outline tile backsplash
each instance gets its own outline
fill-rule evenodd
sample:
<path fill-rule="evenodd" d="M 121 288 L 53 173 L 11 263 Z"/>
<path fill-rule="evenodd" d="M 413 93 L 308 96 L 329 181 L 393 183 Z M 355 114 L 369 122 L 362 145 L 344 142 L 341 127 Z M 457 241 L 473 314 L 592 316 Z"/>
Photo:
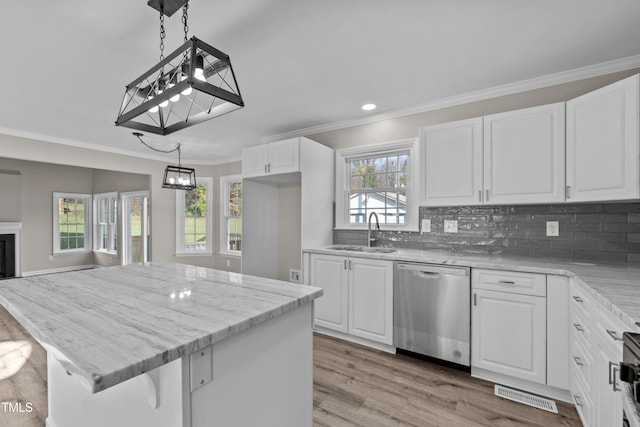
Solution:
<path fill-rule="evenodd" d="M 420 207 L 420 219 L 431 219 L 431 233 L 385 231 L 376 233 L 377 245 L 421 249 L 441 249 L 464 253 L 564 258 L 580 260 L 613 261 L 640 263 L 640 203 L 617 203 L 613 204 L 571 204 L 500 206 Z M 334 244 L 366 244 L 366 231 L 334 230 Z M 551 237 L 546 235 L 546 221 L 559 221 L 559 236 Z M 444 233 L 444 220 L 458 220 L 458 233 Z"/>

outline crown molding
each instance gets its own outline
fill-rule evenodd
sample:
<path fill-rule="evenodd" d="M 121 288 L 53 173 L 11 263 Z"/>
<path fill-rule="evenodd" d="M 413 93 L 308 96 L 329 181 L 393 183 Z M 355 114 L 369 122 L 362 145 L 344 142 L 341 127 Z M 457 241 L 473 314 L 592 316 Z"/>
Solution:
<path fill-rule="evenodd" d="M 640 55 L 628 57 L 538 77 L 449 97 L 423 103 L 361 118 L 334 122 L 305 128 L 266 137 L 261 140 L 263 144 L 296 137 L 312 135 L 318 133 L 336 130 L 391 119 L 409 115 L 427 112 L 469 103 L 528 91 L 571 82 L 627 70 L 640 67 Z"/>

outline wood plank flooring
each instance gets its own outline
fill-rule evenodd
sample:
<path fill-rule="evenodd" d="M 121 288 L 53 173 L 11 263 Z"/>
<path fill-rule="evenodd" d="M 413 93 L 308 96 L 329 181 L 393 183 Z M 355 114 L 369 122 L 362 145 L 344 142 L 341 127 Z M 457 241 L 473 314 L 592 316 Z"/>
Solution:
<path fill-rule="evenodd" d="M 559 415 L 532 408 L 494 396 L 492 383 L 473 378 L 467 373 L 403 355 L 393 355 L 321 335 L 314 334 L 314 427 L 385 426 L 567 426 L 581 426 L 578 416 L 573 406 L 558 401 Z M 46 352 L 21 326 L 10 314 L 0 307 L 0 343 L 26 341 L 31 347 L 31 354 L 19 372 L 7 378 L 0 377 L 0 427 L 44 427 L 47 414 L 47 385 Z M 25 410 L 28 401 L 34 409 L 30 412 L 14 413 L 3 408 L 2 402 L 20 403 Z M 0 352 L 0 374 L 6 367 L 5 362 L 11 358 L 11 351 Z"/>
<path fill-rule="evenodd" d="M 581 426 L 576 410 L 572 405 L 557 401 L 559 415 L 503 399 L 494 395 L 493 383 L 473 378 L 468 373 L 404 355 L 393 355 L 315 333 L 314 338 L 314 427 L 383 426 L 414 426 L 418 427 L 445 426 Z"/>

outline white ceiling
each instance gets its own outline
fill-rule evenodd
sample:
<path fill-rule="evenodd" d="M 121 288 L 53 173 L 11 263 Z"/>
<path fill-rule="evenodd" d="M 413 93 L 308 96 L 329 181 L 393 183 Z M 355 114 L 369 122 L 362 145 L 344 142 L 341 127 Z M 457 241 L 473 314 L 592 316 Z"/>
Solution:
<path fill-rule="evenodd" d="M 330 124 L 361 120 L 446 98 L 640 54 L 640 1 L 634 0 L 190 0 L 189 33 L 229 54 L 247 107 L 165 137 L 147 135 L 146 140 L 162 148 L 181 141 L 184 159 L 213 164 L 240 157 L 240 149 L 282 135 Z M 158 157 L 132 137 L 130 129 L 113 126 L 126 84 L 157 63 L 159 55 L 158 13 L 141 0 L 23 0 L 3 2 L 0 20 L 0 43 L 4 73 L 0 73 L 0 133 L 30 136 L 49 141 L 149 157 Z M 183 41 L 180 12 L 167 19 L 166 50 L 172 51 Z M 359 107 L 369 101 L 379 105 L 375 112 L 363 112 Z"/>

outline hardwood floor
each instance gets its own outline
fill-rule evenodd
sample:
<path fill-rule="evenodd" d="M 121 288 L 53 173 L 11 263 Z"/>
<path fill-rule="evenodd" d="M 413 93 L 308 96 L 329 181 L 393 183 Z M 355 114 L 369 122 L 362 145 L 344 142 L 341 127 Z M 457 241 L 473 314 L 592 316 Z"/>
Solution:
<path fill-rule="evenodd" d="M 577 413 L 572 405 L 556 401 L 560 414 L 554 414 L 494 396 L 493 383 L 473 378 L 468 373 L 404 355 L 393 355 L 317 334 L 314 334 L 314 427 L 367 426 L 420 426 L 581 426 Z"/>
<path fill-rule="evenodd" d="M 470 377 L 467 373 L 403 355 L 393 355 L 321 335 L 314 334 L 314 427 L 386 426 L 581 426 L 578 416 L 573 406 L 561 402 L 557 402 L 560 414 L 554 414 L 516 403 L 494 396 L 492 383 Z M 47 414 L 47 384 L 46 351 L 0 306 L 0 427 L 44 427 Z M 31 353 L 26 362 L 18 372 L 6 378 L 11 360 L 15 360 L 16 348 L 25 349 L 24 345 L 17 346 L 18 341 L 26 341 L 31 347 Z M 24 412 L 12 412 L 1 402 L 20 403 Z M 32 411 L 26 413 L 27 403 L 31 403 Z"/>

